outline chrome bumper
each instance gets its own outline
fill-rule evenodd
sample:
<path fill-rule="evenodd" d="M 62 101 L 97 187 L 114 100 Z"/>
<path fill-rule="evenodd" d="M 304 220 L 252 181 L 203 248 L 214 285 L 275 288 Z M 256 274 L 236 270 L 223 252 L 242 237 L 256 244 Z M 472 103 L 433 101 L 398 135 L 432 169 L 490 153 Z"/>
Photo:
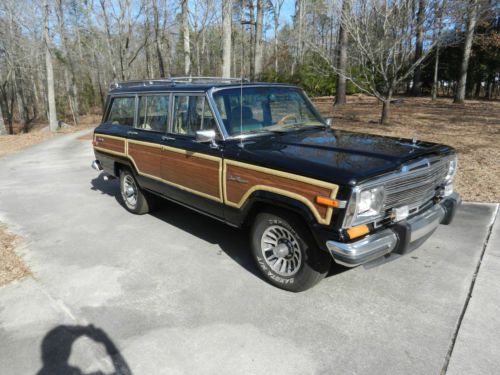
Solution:
<path fill-rule="evenodd" d="M 357 241 L 349 243 L 345 243 L 334 241 L 327 241 L 326 245 L 335 262 L 348 267 L 352 267 L 369 262 L 373 260 L 395 251 L 402 254 L 406 252 L 406 248 L 411 244 L 421 239 L 430 234 L 436 229 L 439 224 L 450 224 L 457 206 L 461 203 L 460 197 L 457 193 L 453 193 L 452 195 L 436 205 L 425 211 L 421 214 L 409 219 L 403 224 L 396 224 L 404 227 L 404 231 L 396 230 L 398 228 L 388 228 L 369 235 Z"/>

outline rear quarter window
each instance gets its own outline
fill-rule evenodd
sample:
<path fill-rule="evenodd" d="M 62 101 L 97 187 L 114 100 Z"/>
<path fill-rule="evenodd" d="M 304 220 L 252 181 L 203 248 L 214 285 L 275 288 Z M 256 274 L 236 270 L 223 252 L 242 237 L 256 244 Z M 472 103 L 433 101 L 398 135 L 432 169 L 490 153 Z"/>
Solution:
<path fill-rule="evenodd" d="M 135 100 L 135 97 L 118 97 L 111 99 L 110 108 L 105 122 L 108 123 L 125 126 L 132 127 L 134 126 Z"/>

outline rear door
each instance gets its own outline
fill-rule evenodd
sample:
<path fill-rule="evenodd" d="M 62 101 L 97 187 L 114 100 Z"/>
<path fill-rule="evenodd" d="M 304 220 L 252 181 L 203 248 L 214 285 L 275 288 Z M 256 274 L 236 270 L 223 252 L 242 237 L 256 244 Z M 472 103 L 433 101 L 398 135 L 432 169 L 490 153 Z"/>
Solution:
<path fill-rule="evenodd" d="M 134 164 L 138 172 L 141 185 L 147 189 L 163 193 L 161 186 L 161 171 L 162 145 L 167 132 L 169 121 L 170 93 L 159 93 L 157 94 L 141 94 L 137 96 L 136 103 L 136 124 L 134 128 L 129 130 L 127 134 L 128 138 L 128 155 Z"/>
<path fill-rule="evenodd" d="M 220 148 L 215 148 L 209 144 L 197 143 L 195 139 L 197 130 L 206 130 L 211 129 L 218 130 L 212 110 L 204 93 L 173 93 L 172 98 L 172 115 L 170 127 L 164 144 L 161 171 L 162 180 L 169 182 L 177 191 L 177 199 L 183 203 L 210 214 L 219 217 L 223 217 L 223 205 L 221 180 L 222 176 L 222 152 Z"/>

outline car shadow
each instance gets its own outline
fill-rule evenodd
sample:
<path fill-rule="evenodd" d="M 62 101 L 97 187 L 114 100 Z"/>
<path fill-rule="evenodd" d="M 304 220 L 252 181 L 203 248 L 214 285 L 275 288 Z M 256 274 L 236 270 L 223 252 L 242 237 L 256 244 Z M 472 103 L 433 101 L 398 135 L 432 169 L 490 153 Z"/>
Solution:
<path fill-rule="evenodd" d="M 220 249 L 243 268 L 260 279 L 265 280 L 258 269 L 251 255 L 248 229 L 244 228 L 235 228 L 217 220 L 165 199 L 155 197 L 155 209 L 149 214 L 154 217 L 212 244 L 218 245 Z M 111 179 L 105 180 L 103 175 L 101 174 L 91 181 L 91 189 L 113 197 L 125 210 L 125 206 L 120 193 L 118 179 Z M 332 266 L 327 276 L 330 277 L 348 270 L 348 268 L 343 267 L 332 262 Z"/>
<path fill-rule="evenodd" d="M 42 368 L 37 373 L 37 375 L 70 375 L 85 374 L 80 368 L 69 363 L 74 342 L 81 337 L 85 337 L 91 340 L 92 344 L 101 345 L 105 348 L 107 354 L 114 368 L 113 375 L 131 375 L 132 373 L 127 363 L 114 343 L 103 330 L 92 325 L 85 326 L 67 325 L 59 325 L 48 332 L 43 339 L 41 345 Z M 90 373 L 93 375 L 105 374 L 99 371 Z"/>

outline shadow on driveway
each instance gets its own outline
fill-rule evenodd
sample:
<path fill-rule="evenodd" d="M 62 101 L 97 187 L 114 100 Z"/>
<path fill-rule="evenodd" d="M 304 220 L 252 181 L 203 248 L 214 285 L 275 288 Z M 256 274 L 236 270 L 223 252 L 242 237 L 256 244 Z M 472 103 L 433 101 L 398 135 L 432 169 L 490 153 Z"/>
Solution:
<path fill-rule="evenodd" d="M 74 342 L 81 337 L 85 337 L 92 340 L 92 344 L 102 344 L 113 365 L 114 371 L 110 374 L 119 375 L 131 375 L 132 373 L 128 365 L 116 346 L 104 331 L 91 325 L 85 326 L 77 326 L 59 325 L 47 333 L 42 342 L 41 347 L 41 353 L 43 364 L 42 368 L 36 375 L 84 375 L 85 373 L 78 367 L 69 364 L 69 360 Z M 105 374 L 99 371 L 88 374 L 96 375 Z"/>

